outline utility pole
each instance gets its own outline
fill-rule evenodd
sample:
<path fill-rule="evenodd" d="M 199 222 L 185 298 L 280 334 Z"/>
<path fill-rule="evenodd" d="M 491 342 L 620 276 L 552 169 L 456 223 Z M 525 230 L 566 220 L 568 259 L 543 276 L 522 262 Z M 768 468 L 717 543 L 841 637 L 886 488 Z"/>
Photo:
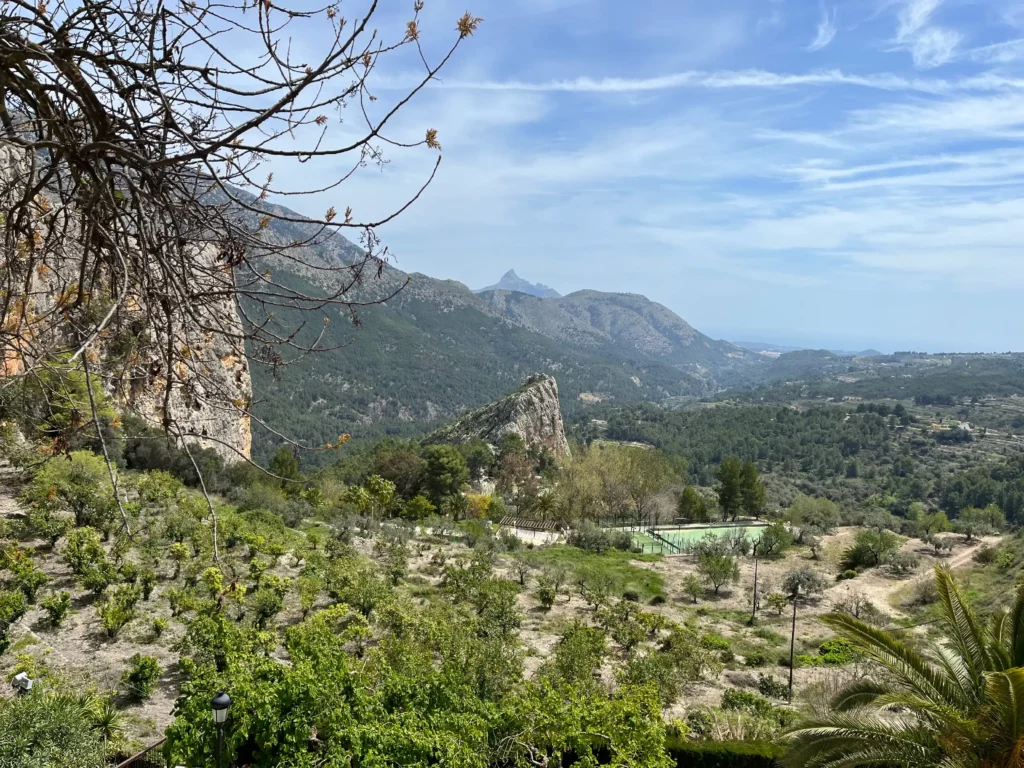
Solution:
<path fill-rule="evenodd" d="M 797 603 L 799 596 L 799 586 L 792 594 L 793 608 L 791 634 L 791 643 L 789 661 L 788 703 L 792 704 L 793 682 L 794 654 L 795 646 L 795 633 L 797 609 Z"/>
<path fill-rule="evenodd" d="M 753 591 L 752 602 L 752 613 L 748 625 L 753 626 L 755 622 L 759 599 L 758 594 L 758 557 L 757 548 L 759 541 L 753 543 L 754 569 Z"/>

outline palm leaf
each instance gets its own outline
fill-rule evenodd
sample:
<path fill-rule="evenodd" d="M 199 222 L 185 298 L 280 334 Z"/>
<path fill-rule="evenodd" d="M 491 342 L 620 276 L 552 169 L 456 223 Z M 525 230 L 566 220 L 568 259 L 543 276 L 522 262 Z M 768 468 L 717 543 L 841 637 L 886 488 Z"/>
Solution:
<path fill-rule="evenodd" d="M 1007 629 L 1004 633 L 1005 638 L 1004 643 L 1010 655 L 1010 662 L 1007 667 L 1024 667 L 1024 584 L 1018 587 L 1014 604 L 1011 609 L 1007 622 Z"/>
<path fill-rule="evenodd" d="M 907 768 L 932 768 L 941 758 L 941 751 L 931 731 L 920 727 L 913 719 L 897 717 L 882 718 L 872 715 L 833 714 L 825 718 L 805 723 L 789 732 L 785 737 L 790 747 L 782 762 L 792 768 L 847 768 L 882 765 Z"/>
<path fill-rule="evenodd" d="M 940 671 L 931 666 L 923 657 L 900 640 L 880 629 L 841 612 L 820 617 L 822 622 L 849 640 L 866 656 L 880 663 L 891 671 L 902 684 L 923 697 L 942 704 L 969 706 L 973 701 L 964 699 L 960 686 Z"/>
<path fill-rule="evenodd" d="M 948 568 L 941 566 L 935 566 L 935 581 L 943 611 L 942 621 L 946 626 L 950 641 L 969 666 L 975 683 L 974 688 L 979 688 L 982 684 L 984 673 L 994 667 L 988 651 L 989 644 L 987 634 L 974 615 L 973 611 L 966 603 L 962 592 Z"/>
<path fill-rule="evenodd" d="M 1002 672 L 991 673 L 986 676 L 986 695 L 988 706 L 988 716 L 994 720 L 999 738 L 1006 745 L 1017 745 L 1024 736 L 1024 669 L 1018 668 Z"/>
<path fill-rule="evenodd" d="M 869 679 L 861 679 L 846 686 L 834 697 L 830 703 L 831 708 L 840 712 L 848 711 L 871 704 L 880 696 L 893 692 L 893 687 L 889 684 Z"/>

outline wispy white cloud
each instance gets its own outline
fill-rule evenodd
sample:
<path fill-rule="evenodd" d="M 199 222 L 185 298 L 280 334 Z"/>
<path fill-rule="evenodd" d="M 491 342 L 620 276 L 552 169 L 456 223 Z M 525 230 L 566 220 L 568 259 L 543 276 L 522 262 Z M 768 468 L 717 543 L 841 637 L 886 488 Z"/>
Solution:
<path fill-rule="evenodd" d="M 992 73 L 954 79 L 924 78 L 910 78 L 888 73 L 858 75 L 832 69 L 800 73 L 781 73 L 758 69 L 710 71 L 691 70 L 643 78 L 623 78 L 617 77 L 595 78 L 586 76 L 548 81 L 445 79 L 444 84 L 446 88 L 475 90 L 586 93 L 623 93 L 691 88 L 718 89 L 762 88 L 773 89 L 801 86 L 822 86 L 841 85 L 888 91 L 913 91 L 929 94 L 943 94 L 958 91 L 1007 91 L 1024 89 L 1024 80 Z M 405 77 L 377 83 L 378 87 L 405 88 Z"/>
<path fill-rule="evenodd" d="M 837 10 L 833 9 L 831 13 L 823 5 L 822 10 L 822 17 L 818 25 L 816 35 L 813 41 L 807 46 L 806 50 L 810 52 L 820 51 L 829 45 L 835 37 L 837 32 L 836 19 Z"/>
<path fill-rule="evenodd" d="M 1002 42 L 979 47 L 970 50 L 965 54 L 970 60 L 987 64 L 1006 64 L 1024 60 L 1024 38 L 1019 38 Z"/>
<path fill-rule="evenodd" d="M 950 62 L 955 56 L 956 50 L 963 38 L 961 33 L 952 29 L 930 24 L 934 12 L 942 5 L 943 0 L 906 0 L 898 15 L 898 26 L 896 36 L 897 45 L 910 51 L 915 67 L 922 69 L 936 68 Z"/>

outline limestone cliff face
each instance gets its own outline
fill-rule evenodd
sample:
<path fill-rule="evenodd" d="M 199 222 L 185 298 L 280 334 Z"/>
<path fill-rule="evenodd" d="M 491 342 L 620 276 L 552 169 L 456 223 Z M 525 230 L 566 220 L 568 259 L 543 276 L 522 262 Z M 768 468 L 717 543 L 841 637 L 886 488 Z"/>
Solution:
<path fill-rule="evenodd" d="M 544 446 L 560 457 L 569 453 L 559 406 L 557 383 L 553 377 L 543 374 L 533 374 L 525 379 L 518 390 L 489 405 L 469 411 L 451 424 L 431 434 L 424 442 L 435 443 L 463 443 L 474 437 L 479 437 L 493 445 L 497 444 L 505 434 L 516 434 L 529 446 Z"/>
<path fill-rule="evenodd" d="M 145 320 L 140 297 L 129 296 L 118 318 L 94 340 L 85 353 L 92 373 L 102 379 L 104 390 L 120 410 L 133 413 L 157 429 L 163 427 L 191 442 L 213 449 L 228 462 L 251 456 L 251 434 L 248 407 L 253 396 L 249 367 L 239 340 L 243 324 L 232 300 L 210 306 L 204 310 L 205 326 L 222 332 L 196 328 L 175 329 L 174 345 L 189 352 L 174 370 L 167 371 L 162 352 L 169 340 L 160 329 L 150 329 L 150 342 L 125 354 L 115 355 L 118 327 Z M 0 347 L 0 382 L 48 361 L 45 356 L 78 348 L 72 321 L 60 321 L 63 297 L 78 284 L 73 238 L 67 239 L 61 260 L 66 275 L 42 265 L 28 277 L 23 296 L 16 297 L 17 311 L 4 318 L 6 334 Z M 18 199 L 30 172 L 23 151 L 0 141 L 0 203 Z M 213 258 L 212 252 L 196 253 L 196 260 Z M 75 229 L 74 214 L 69 212 L 67 219 Z M 5 253 L 0 264 L 13 256 Z"/>

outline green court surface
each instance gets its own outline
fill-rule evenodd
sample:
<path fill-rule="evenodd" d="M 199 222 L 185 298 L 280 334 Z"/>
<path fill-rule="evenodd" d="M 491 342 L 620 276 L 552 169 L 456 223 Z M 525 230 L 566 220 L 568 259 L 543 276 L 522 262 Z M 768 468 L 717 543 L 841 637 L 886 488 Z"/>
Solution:
<path fill-rule="evenodd" d="M 745 534 L 752 541 L 757 540 L 764 525 L 750 525 L 748 526 L 718 526 L 675 528 L 659 528 L 655 531 L 665 540 L 679 548 L 684 550 L 708 535 L 720 536 Z M 665 545 L 664 542 L 650 535 L 646 532 L 635 531 L 633 535 L 635 545 L 645 552 L 656 552 L 669 553 L 671 547 Z"/>

